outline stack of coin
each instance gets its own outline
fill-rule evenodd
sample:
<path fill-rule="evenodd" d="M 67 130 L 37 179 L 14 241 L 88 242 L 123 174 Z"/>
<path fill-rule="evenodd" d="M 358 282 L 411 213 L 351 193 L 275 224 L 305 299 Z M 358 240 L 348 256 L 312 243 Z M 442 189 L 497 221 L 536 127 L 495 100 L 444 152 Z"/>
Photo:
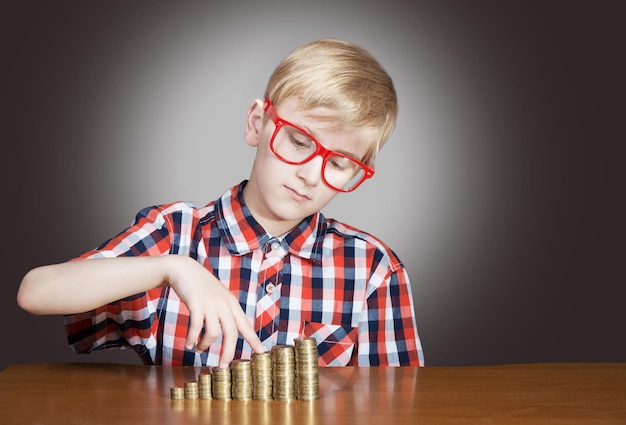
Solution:
<path fill-rule="evenodd" d="M 208 373 L 200 373 L 198 376 L 199 399 L 212 399 L 212 394 L 211 375 Z"/>
<path fill-rule="evenodd" d="M 252 400 L 252 377 L 251 362 L 248 360 L 234 360 L 231 365 L 232 379 L 232 398 L 235 400 Z"/>
<path fill-rule="evenodd" d="M 296 399 L 295 374 L 295 354 L 293 345 L 276 345 L 271 349 L 273 373 L 273 398 L 276 400 L 285 400 L 287 401 Z"/>
<path fill-rule="evenodd" d="M 184 395 L 185 399 L 198 399 L 199 397 L 199 390 L 198 383 L 197 381 L 194 381 L 190 382 L 186 382 L 184 385 Z"/>
<path fill-rule="evenodd" d="M 263 353 L 253 353 L 251 358 L 252 374 L 253 388 L 252 386 L 253 395 L 253 399 L 260 400 L 270 400 L 273 398 L 272 387 L 273 389 L 272 380 L 272 364 L 271 355 L 268 351 Z"/>
<path fill-rule="evenodd" d="M 223 369 L 217 367 L 212 369 L 212 391 L 214 399 L 224 400 L 228 400 L 232 399 L 231 386 L 231 371 L 229 368 Z"/>
<path fill-rule="evenodd" d="M 294 338 L 295 350 L 296 372 L 296 384 L 297 398 L 300 400 L 314 400 L 319 398 L 319 379 L 318 358 L 317 343 L 315 338 Z"/>
<path fill-rule="evenodd" d="M 185 399 L 185 388 L 183 387 L 172 387 L 171 390 L 171 399 L 176 400 L 181 400 Z"/>

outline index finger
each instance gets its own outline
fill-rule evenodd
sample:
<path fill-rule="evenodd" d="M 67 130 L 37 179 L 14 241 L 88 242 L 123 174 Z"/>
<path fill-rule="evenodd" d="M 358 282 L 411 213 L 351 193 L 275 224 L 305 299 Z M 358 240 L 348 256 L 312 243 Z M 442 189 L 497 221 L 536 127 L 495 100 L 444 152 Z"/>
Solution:
<path fill-rule="evenodd" d="M 239 332 L 244 339 L 250 346 L 254 352 L 258 353 L 262 353 L 266 351 L 266 350 L 261 341 L 257 335 L 247 316 L 241 310 L 241 314 L 235 314 L 235 323 L 237 327 Z"/>

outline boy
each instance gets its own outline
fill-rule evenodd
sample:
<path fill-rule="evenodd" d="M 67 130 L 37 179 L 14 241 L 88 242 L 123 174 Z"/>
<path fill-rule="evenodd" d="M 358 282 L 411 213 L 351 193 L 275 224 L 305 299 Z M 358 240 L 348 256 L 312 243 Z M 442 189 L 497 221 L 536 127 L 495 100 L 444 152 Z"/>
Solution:
<path fill-rule="evenodd" d="M 295 337 L 312 335 L 318 342 L 319 366 L 364 365 L 423 365 L 421 346 L 417 335 L 410 284 L 404 266 L 389 248 L 372 236 L 325 217 L 319 212 L 340 192 L 350 192 L 373 175 L 372 161 L 393 130 L 397 113 L 396 95 L 391 79 L 371 55 L 359 47 L 340 40 L 317 40 L 294 50 L 275 70 L 268 83 L 264 100 L 255 100 L 246 114 L 245 141 L 257 151 L 249 179 L 225 192 L 219 199 L 202 208 L 182 202 L 142 209 L 129 229 L 71 262 L 34 268 L 24 277 L 18 292 L 18 305 L 35 314 L 64 314 L 69 343 L 76 352 L 131 346 L 147 364 L 228 366 L 234 358 L 250 358 L 252 352 L 263 352 L 278 344 L 292 344 Z"/>

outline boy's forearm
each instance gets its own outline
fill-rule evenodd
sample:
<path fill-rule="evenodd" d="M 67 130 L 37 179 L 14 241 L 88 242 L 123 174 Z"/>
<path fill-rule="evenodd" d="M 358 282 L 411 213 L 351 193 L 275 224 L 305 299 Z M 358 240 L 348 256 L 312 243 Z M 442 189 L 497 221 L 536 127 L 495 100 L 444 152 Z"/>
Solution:
<path fill-rule="evenodd" d="M 30 271 L 23 279 L 18 292 L 17 301 L 21 308 L 34 314 L 71 314 L 87 311 L 116 300 L 152 289 L 164 284 L 167 279 L 168 269 L 178 256 L 167 256 L 163 257 L 126 257 L 82 260 L 39 267 Z"/>

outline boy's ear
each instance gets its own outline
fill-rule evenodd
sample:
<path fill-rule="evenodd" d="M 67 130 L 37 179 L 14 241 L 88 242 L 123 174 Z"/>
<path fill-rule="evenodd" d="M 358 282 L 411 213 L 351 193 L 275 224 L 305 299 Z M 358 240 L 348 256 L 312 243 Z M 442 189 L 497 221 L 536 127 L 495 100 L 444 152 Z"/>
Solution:
<path fill-rule="evenodd" d="M 263 125 L 264 110 L 263 109 L 263 101 L 260 99 L 256 99 L 252 104 L 248 110 L 246 119 L 245 136 L 246 143 L 251 146 L 254 147 L 258 146 L 261 132 Z"/>

